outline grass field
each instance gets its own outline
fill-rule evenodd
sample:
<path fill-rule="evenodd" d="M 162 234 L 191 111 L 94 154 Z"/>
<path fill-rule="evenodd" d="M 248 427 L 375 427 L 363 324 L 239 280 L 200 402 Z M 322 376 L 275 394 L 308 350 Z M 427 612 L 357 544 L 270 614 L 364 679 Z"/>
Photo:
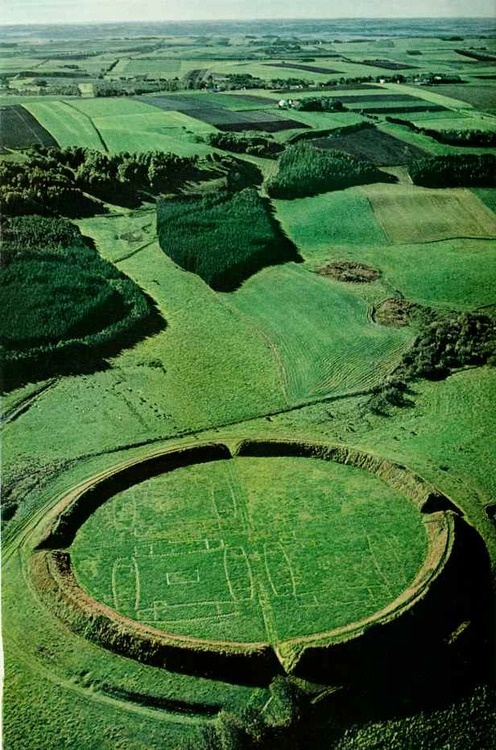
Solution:
<path fill-rule="evenodd" d="M 352 467 L 305 458 L 241 458 L 179 469 L 126 490 L 100 508 L 79 531 L 70 551 L 78 581 L 93 597 L 134 619 L 169 632 L 211 639 L 276 643 L 287 638 L 315 634 L 339 627 L 373 614 L 398 596 L 413 580 L 426 552 L 426 538 L 418 512 L 413 504 L 372 475 Z"/>
<path fill-rule="evenodd" d="M 496 216 L 469 190 L 462 189 L 442 190 L 432 190 L 404 184 L 400 186 L 374 185 L 360 188 L 370 202 L 377 219 L 392 244 L 414 244 L 424 242 L 433 242 L 453 238 L 496 238 Z"/>
<path fill-rule="evenodd" d="M 373 387 L 398 360 L 409 341 L 409 333 L 387 330 L 369 323 L 367 304 L 340 284 L 311 273 L 301 267 L 287 266 L 282 268 L 267 269 L 251 279 L 229 297 L 233 306 L 242 311 L 255 330 L 260 329 L 270 342 L 276 353 L 283 374 L 286 391 L 291 402 L 295 403 L 309 396 L 316 397 L 332 393 L 341 394 Z"/>
<path fill-rule="evenodd" d="M 315 197 L 275 202 L 277 215 L 284 229 L 302 252 L 305 258 L 311 259 L 316 252 L 325 254 L 330 248 L 345 245 L 371 246 L 388 244 L 388 239 L 373 213 L 370 203 L 364 194 L 355 187 L 346 190 L 323 194 Z"/>
<path fill-rule="evenodd" d="M 23 105 L 55 139 L 62 148 L 73 146 L 80 146 L 105 151 L 105 145 L 90 118 L 67 102 L 58 100 L 49 102 L 36 102 Z"/>

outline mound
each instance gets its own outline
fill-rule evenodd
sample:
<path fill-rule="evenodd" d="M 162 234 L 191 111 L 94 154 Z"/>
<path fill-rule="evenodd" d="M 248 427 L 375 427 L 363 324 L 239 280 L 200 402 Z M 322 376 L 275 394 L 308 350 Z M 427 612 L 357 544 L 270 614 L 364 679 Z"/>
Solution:
<path fill-rule="evenodd" d="M 324 276 L 330 276 L 338 280 L 346 282 L 365 283 L 369 283 L 375 281 L 380 277 L 381 273 L 378 269 L 360 262 L 350 261 L 336 261 L 318 269 L 318 273 Z"/>

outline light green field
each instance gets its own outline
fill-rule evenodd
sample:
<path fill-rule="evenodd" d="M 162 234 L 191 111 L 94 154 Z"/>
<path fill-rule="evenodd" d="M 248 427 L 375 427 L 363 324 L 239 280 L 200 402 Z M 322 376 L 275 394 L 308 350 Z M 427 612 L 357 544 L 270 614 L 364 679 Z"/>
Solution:
<path fill-rule="evenodd" d="M 347 393 L 374 387 L 398 360 L 412 337 L 403 330 L 386 329 L 370 323 L 367 305 L 362 299 L 346 289 L 345 285 L 312 273 L 299 266 L 288 265 L 282 267 L 266 269 L 247 281 L 242 288 L 228 297 L 232 305 L 243 312 L 256 329 L 261 330 L 275 350 L 284 379 L 286 391 L 291 402 L 295 403 L 309 397 Z"/>
<path fill-rule="evenodd" d="M 416 113 L 409 118 L 415 125 L 436 130 L 480 130 L 490 132 L 496 131 L 496 120 L 488 115 L 472 116 L 467 115 L 460 117 L 449 116 L 438 117 L 432 112 L 430 117 L 428 113 Z"/>
<path fill-rule="evenodd" d="M 379 223 L 392 244 L 416 244 L 424 242 L 434 242 L 454 238 L 481 239 L 496 238 L 496 216 L 469 189 L 445 189 L 441 190 L 429 189 L 407 184 L 396 185 L 376 184 L 359 188 L 369 201 Z"/>
<path fill-rule="evenodd" d="M 26 103 L 25 107 L 55 139 L 62 148 L 73 146 L 81 146 L 105 151 L 105 145 L 89 117 L 83 114 L 66 101 L 51 101 L 43 102 Z"/>
<path fill-rule="evenodd" d="M 128 489 L 101 506 L 80 529 L 70 549 L 76 577 L 90 595 L 127 616 L 167 632 L 226 641 L 270 642 L 274 645 L 287 638 L 316 634 L 357 621 L 380 610 L 411 584 L 428 548 L 419 512 L 410 501 L 372 475 L 352 467 L 305 458 L 240 458 L 179 469 Z"/>
<path fill-rule="evenodd" d="M 102 136 L 109 151 L 114 152 L 126 151 L 135 152 L 156 150 L 169 151 L 181 156 L 188 156 L 211 153 L 212 149 L 195 137 L 213 132 L 217 129 L 201 121 L 178 112 L 161 112 L 154 108 L 150 107 L 151 112 L 143 114 L 130 114 L 122 117 L 110 116 L 93 118 L 93 123 Z"/>
<path fill-rule="evenodd" d="M 142 58 L 138 59 L 133 59 L 129 60 L 117 70 L 115 67 L 111 73 L 118 73 L 126 76 L 145 75 L 150 78 L 158 76 L 167 78 L 171 77 L 171 74 L 180 75 L 182 65 L 181 60 L 166 58 Z"/>
<path fill-rule="evenodd" d="M 127 97 L 100 97 L 92 99 L 78 100 L 71 103 L 76 109 L 85 115 L 90 118 L 111 117 L 119 118 L 134 115 L 144 115 L 156 113 L 156 108 L 143 102 Z"/>
<path fill-rule="evenodd" d="M 354 187 L 346 190 L 322 194 L 318 196 L 288 201 L 275 201 L 277 216 L 283 228 L 300 249 L 306 259 L 311 259 L 315 253 L 324 254 L 332 248 L 343 245 L 371 246 L 388 244 L 389 240 L 378 223 L 367 197 Z"/>

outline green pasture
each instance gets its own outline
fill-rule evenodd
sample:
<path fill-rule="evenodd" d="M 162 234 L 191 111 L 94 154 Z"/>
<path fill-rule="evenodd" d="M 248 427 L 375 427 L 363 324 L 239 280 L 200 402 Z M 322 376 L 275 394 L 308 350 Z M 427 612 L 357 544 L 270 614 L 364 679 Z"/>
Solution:
<path fill-rule="evenodd" d="M 240 458 L 179 469 L 128 489 L 101 506 L 79 530 L 70 553 L 79 583 L 94 598 L 136 620 L 168 632 L 217 640 L 277 643 L 288 638 L 316 634 L 357 621 L 380 610 L 411 584 L 426 552 L 426 538 L 417 508 L 397 491 L 361 469 L 305 458 Z"/>
<path fill-rule="evenodd" d="M 62 148 L 72 146 L 81 146 L 101 150 L 106 150 L 105 146 L 91 119 L 73 106 L 68 101 L 57 101 L 27 103 L 23 105 L 56 140 Z"/>
<path fill-rule="evenodd" d="M 487 270 L 494 261 L 494 242 L 487 240 L 467 240 L 455 239 L 432 243 L 400 246 L 367 248 L 351 247 L 332 250 L 320 261 L 344 260 L 354 260 L 370 264 L 382 271 L 383 297 L 392 296 L 399 292 L 409 300 L 422 304 L 437 307 L 465 310 L 494 304 L 496 297 L 496 279 Z"/>
<path fill-rule="evenodd" d="M 214 127 L 178 112 L 161 112 L 154 107 L 152 112 L 145 114 L 128 115 L 120 118 L 112 116 L 102 117 L 94 117 L 93 123 L 104 139 L 108 150 L 115 153 L 122 151 L 138 152 L 156 150 L 175 153 L 181 156 L 203 155 L 212 152 L 212 148 L 197 139 L 200 134 L 204 135 L 217 131 Z"/>
<path fill-rule="evenodd" d="M 386 329 L 375 325 L 369 319 L 367 304 L 344 285 L 313 273 L 299 266 L 288 265 L 282 267 L 266 269 L 250 279 L 237 291 L 229 295 L 226 301 L 244 314 L 246 322 L 256 330 L 260 330 L 275 352 L 284 380 L 287 396 L 291 403 L 297 403 L 310 397 L 329 396 L 370 389 L 379 383 L 382 378 L 397 362 L 412 336 L 403 330 Z"/>
<path fill-rule="evenodd" d="M 420 188 L 410 184 L 404 183 L 400 185 L 389 185 L 379 184 L 364 186 L 360 189 L 370 203 L 376 218 L 392 244 L 411 244 L 426 243 L 455 238 L 479 239 L 496 238 L 496 216 L 468 189 L 446 189 L 440 190 Z"/>
<path fill-rule="evenodd" d="M 487 229 L 494 225 L 494 217 L 482 203 L 493 201 L 493 191 L 476 191 L 479 199 L 474 203 L 474 195 L 464 190 L 452 191 L 457 198 L 453 205 L 444 205 L 444 195 L 447 191 L 426 191 L 406 185 L 393 186 L 376 185 L 290 201 L 276 201 L 277 215 L 285 231 L 295 243 L 311 268 L 317 268 L 334 260 L 350 260 L 364 262 L 381 270 L 381 280 L 372 285 L 359 285 L 325 281 L 347 289 L 373 302 L 399 291 L 408 299 L 424 304 L 468 309 L 493 303 L 496 298 L 496 286 L 494 275 L 486 272 L 493 258 L 493 242 L 489 239 L 448 239 L 435 241 L 430 231 L 440 232 L 443 227 L 444 211 L 456 211 L 453 220 L 457 222 L 465 215 L 471 230 L 474 216 L 485 219 Z M 424 233 L 416 241 L 398 245 L 391 244 L 375 215 L 368 194 L 390 194 L 393 202 L 390 207 L 391 226 L 397 231 L 411 231 L 411 238 L 416 234 L 418 221 Z M 425 206 L 424 194 L 439 193 L 441 202 Z M 397 220 L 400 204 L 406 212 L 402 226 Z M 412 191 L 412 196 L 394 206 L 394 201 Z M 414 194 L 418 191 L 422 198 L 416 209 Z M 462 236 L 468 226 L 458 225 Z"/>
<path fill-rule="evenodd" d="M 0 57 L 0 72 L 3 74 L 14 75 L 20 72 L 32 70 L 38 68 L 42 62 L 39 58 L 19 57 Z"/>
<path fill-rule="evenodd" d="M 98 97 L 91 99 L 78 100 L 71 104 L 79 111 L 86 116 L 90 118 L 113 117 L 119 118 L 134 115 L 143 115 L 156 113 L 156 109 L 150 105 L 138 100 L 128 97 Z"/>
<path fill-rule="evenodd" d="M 350 188 L 345 190 L 322 194 L 318 196 L 287 201 L 279 200 L 274 202 L 278 218 L 283 228 L 295 243 L 306 259 L 310 260 L 317 254 L 324 254 L 332 248 L 344 245 L 381 245 L 388 244 L 388 239 L 378 223 L 368 200 L 358 188 Z"/>
<path fill-rule="evenodd" d="M 145 75 L 150 78 L 158 76 L 167 78 L 172 77 L 171 74 L 181 76 L 182 63 L 180 59 L 163 58 L 153 57 L 155 58 L 143 57 L 137 59 L 133 59 L 121 62 L 111 71 L 112 76 L 117 73 L 126 77 L 138 75 L 141 76 Z"/>
<path fill-rule="evenodd" d="M 419 117 L 416 113 L 409 118 L 414 124 L 434 130 L 480 130 L 492 132 L 496 131 L 496 120 L 484 115 L 477 116 L 449 117 L 425 117 L 421 112 Z"/>

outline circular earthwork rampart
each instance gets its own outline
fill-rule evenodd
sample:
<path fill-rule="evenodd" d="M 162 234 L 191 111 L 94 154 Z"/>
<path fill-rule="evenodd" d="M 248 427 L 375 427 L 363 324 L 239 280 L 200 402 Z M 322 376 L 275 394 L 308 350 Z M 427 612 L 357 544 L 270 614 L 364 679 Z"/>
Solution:
<path fill-rule="evenodd" d="M 225 442 L 159 450 L 145 458 L 118 465 L 92 478 L 62 499 L 31 558 L 32 581 L 48 605 L 76 632 L 113 651 L 167 669 L 237 681 L 262 681 L 281 671 L 305 675 L 336 658 L 339 662 L 391 631 L 396 633 L 441 583 L 453 548 L 456 524 L 448 501 L 428 483 L 401 465 L 352 448 L 288 440 L 244 440 L 231 449 Z M 160 498 L 163 528 L 140 530 L 146 527 L 146 488 L 173 487 L 177 477 L 201 483 L 214 468 L 217 473 L 203 493 L 213 493 L 210 505 L 202 494 L 197 511 L 192 507 L 193 520 L 181 536 L 180 525 L 167 535 L 167 521 L 174 517 L 173 498 Z M 418 562 L 411 550 L 402 558 L 401 543 L 380 547 L 381 526 L 374 532 L 366 515 L 374 501 L 403 503 L 404 515 L 412 517 L 404 529 L 416 538 Z M 310 507 L 298 493 L 298 474 L 287 493 L 294 496 L 284 503 L 284 487 L 264 506 L 264 487 L 287 470 L 312 468 L 306 487 L 319 478 Z M 98 524 L 112 512 L 114 531 L 99 547 L 93 560 L 86 561 L 83 553 L 89 537 L 96 540 Z M 372 478 L 370 487 L 376 495 L 348 501 L 343 495 L 368 473 Z M 344 484 L 330 486 L 328 502 L 337 506 L 324 522 L 326 495 L 321 485 L 328 469 L 333 477 L 345 477 Z M 256 469 L 258 488 L 250 494 L 247 477 Z M 246 476 L 240 484 L 219 480 L 221 476 Z M 108 559 L 108 576 L 94 575 L 94 589 L 90 571 L 104 570 Z M 124 553 L 119 546 L 129 534 L 129 547 Z M 394 567 L 404 567 L 403 577 L 391 574 Z M 311 554 L 315 555 L 310 573 L 304 574 Z M 376 485 L 383 487 L 385 500 L 377 497 Z M 395 539 L 394 527 L 381 534 Z"/>

